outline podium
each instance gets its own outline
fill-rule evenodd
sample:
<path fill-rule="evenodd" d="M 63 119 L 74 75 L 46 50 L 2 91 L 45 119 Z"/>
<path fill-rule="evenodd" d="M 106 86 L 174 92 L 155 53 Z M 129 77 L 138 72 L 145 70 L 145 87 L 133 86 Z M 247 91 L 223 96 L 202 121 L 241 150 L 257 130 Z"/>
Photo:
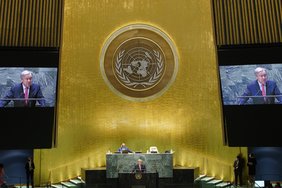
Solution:
<path fill-rule="evenodd" d="M 121 173 L 126 173 L 131 172 L 138 159 L 142 159 L 144 161 L 143 164 L 146 165 L 146 172 L 149 173 L 153 173 L 158 172 L 158 176 L 161 178 L 172 178 L 173 176 L 173 154 L 171 153 L 152 154 L 142 153 L 134 154 L 106 154 L 106 168 L 107 178 L 118 178 L 118 174 Z"/>
<path fill-rule="evenodd" d="M 118 176 L 118 184 L 119 188 L 157 188 L 158 186 L 158 173 L 119 173 Z"/>

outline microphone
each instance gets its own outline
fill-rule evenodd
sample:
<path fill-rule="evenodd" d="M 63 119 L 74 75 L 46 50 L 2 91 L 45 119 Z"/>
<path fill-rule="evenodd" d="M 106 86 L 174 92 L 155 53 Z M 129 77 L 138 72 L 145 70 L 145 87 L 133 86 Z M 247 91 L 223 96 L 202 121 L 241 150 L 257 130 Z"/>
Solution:
<path fill-rule="evenodd" d="M 242 105 L 246 103 L 248 99 L 252 97 L 252 96 L 256 97 L 261 96 L 257 94 L 261 93 L 261 91 L 259 88 L 256 93 L 254 95 L 250 96 L 247 96 L 245 95 L 237 97 L 239 98 L 239 105 Z M 242 98 L 247 98 L 243 100 L 242 99 Z M 245 91 L 244 93 L 246 93 Z"/>

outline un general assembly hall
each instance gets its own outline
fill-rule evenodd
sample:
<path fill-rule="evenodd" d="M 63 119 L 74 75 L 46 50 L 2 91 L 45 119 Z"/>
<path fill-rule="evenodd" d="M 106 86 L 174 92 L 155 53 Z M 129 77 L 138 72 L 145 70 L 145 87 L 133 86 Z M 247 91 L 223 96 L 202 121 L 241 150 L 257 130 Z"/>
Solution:
<path fill-rule="evenodd" d="M 1 120 L 0 149 L 0 188 L 187 188 L 265 188 L 280 188 L 282 181 L 282 136 L 281 125 L 282 103 L 282 0 L 58 0 L 0 0 L 0 116 Z"/>

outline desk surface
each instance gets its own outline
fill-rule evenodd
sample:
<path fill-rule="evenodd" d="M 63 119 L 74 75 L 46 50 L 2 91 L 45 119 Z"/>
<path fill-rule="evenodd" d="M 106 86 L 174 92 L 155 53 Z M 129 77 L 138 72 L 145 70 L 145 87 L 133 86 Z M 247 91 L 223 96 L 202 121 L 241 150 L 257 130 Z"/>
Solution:
<path fill-rule="evenodd" d="M 173 154 L 168 153 L 160 154 L 134 153 L 136 154 L 107 154 L 106 157 L 106 172 L 107 178 L 118 178 L 118 174 L 121 173 L 129 173 L 133 170 L 134 166 L 137 162 L 138 159 L 142 159 L 144 164 L 146 165 L 146 172 L 149 173 L 153 173 L 158 172 L 160 178 L 173 177 Z"/>

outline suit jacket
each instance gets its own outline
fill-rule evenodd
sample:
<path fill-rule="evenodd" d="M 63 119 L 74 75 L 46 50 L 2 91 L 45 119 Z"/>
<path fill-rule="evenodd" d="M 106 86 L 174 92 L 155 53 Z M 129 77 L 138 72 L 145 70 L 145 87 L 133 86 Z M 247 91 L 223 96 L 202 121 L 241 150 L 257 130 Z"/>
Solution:
<path fill-rule="evenodd" d="M 250 157 L 249 156 L 247 165 L 249 169 L 248 170 L 249 175 L 255 175 L 256 173 L 256 166 L 257 162 L 255 157 Z"/>
<path fill-rule="evenodd" d="M 128 147 L 124 146 L 122 148 L 121 146 L 118 150 L 118 152 L 121 152 L 125 150 L 129 152 L 129 153 L 133 153 Z"/>
<path fill-rule="evenodd" d="M 45 106 L 46 104 L 44 99 L 43 99 L 44 97 L 41 90 L 40 85 L 36 84 L 32 84 L 30 87 L 29 92 L 29 98 L 41 98 L 37 100 L 28 100 L 28 104 L 26 106 L 24 100 L 15 100 L 20 98 L 24 99 L 24 93 L 22 83 L 18 84 L 17 84 L 10 89 L 4 98 L 5 100 L 1 100 L 0 103 L 0 107 L 2 107 L 6 106 L 12 99 L 14 102 L 14 107 L 26 107 L 24 106 L 31 107 L 35 107 L 37 101 L 39 102 L 40 106 Z M 9 100 L 10 98 L 11 100 Z"/>
<path fill-rule="evenodd" d="M 144 173 L 146 172 L 146 166 L 143 164 L 141 164 L 141 171 L 138 164 L 137 163 L 134 167 L 133 172 L 136 173 L 141 173 L 139 172 Z"/>
<path fill-rule="evenodd" d="M 242 158 L 241 157 L 237 157 L 233 164 L 234 172 L 238 173 L 242 173 L 243 168 L 244 164 L 243 165 L 244 162 Z"/>
<path fill-rule="evenodd" d="M 31 168 L 29 168 L 29 162 L 26 162 L 25 167 L 26 173 L 33 173 L 35 168 L 34 162 L 32 160 L 31 163 Z"/>
<path fill-rule="evenodd" d="M 245 104 L 249 99 L 250 98 L 252 98 L 253 102 L 253 104 L 274 104 L 275 102 L 275 98 L 277 99 L 279 104 L 282 104 L 282 98 L 281 96 L 273 97 L 267 97 L 267 95 L 281 95 L 281 93 L 275 81 L 269 81 L 271 80 L 266 81 L 266 97 L 262 97 L 262 92 L 259 85 L 257 80 L 248 85 L 246 89 L 242 95 L 243 97 L 240 97 L 239 100 L 239 105 Z M 245 96 L 251 96 L 249 97 L 244 97 Z"/>

